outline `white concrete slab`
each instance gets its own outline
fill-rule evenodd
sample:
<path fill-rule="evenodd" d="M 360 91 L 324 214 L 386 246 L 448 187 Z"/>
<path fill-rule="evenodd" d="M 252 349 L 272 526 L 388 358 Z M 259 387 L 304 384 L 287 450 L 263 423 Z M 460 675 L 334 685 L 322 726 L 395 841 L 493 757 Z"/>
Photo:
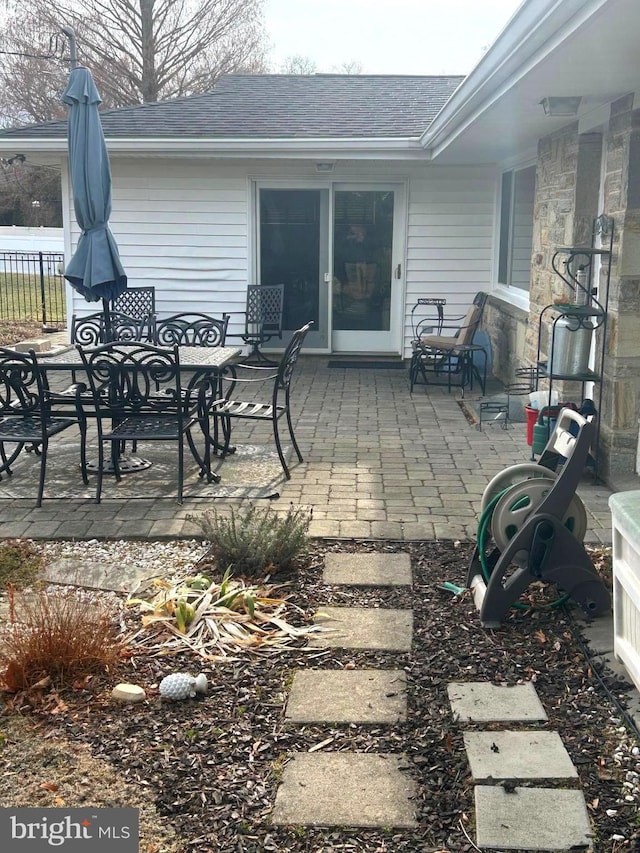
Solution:
<path fill-rule="evenodd" d="M 412 575 L 409 553 L 330 553 L 325 554 L 324 582 L 336 585 L 381 586 L 395 586 L 412 585 Z"/>
<path fill-rule="evenodd" d="M 558 733 L 551 731 L 494 731 L 492 732 L 465 732 L 463 736 L 468 759 L 474 781 L 499 780 L 566 779 L 577 778 L 578 774 Z"/>
<path fill-rule="evenodd" d="M 314 622 L 332 630 L 312 638 L 309 644 L 319 647 L 347 648 L 396 651 L 402 652 L 410 651 L 412 642 L 413 622 L 413 611 L 382 608 L 365 608 L 331 607 L 327 606 L 322 608 L 314 617 Z"/>
<path fill-rule="evenodd" d="M 510 794 L 501 786 L 480 785 L 475 787 L 476 821 L 476 842 L 479 849 L 520 850 L 560 851 L 589 848 L 591 840 L 591 829 L 586 806 L 582 792 L 577 790 L 517 787 Z"/>
<path fill-rule="evenodd" d="M 287 702 L 286 718 L 292 722 L 377 723 L 391 724 L 406 720 L 407 707 L 406 692 L 406 674 L 400 670 L 395 671 L 363 670 L 304 670 L 296 672 Z"/>
<path fill-rule="evenodd" d="M 53 583 L 68 584 L 76 585 L 85 588 L 90 588 L 120 592 L 127 592 L 136 588 L 141 581 L 157 576 L 150 571 L 150 566 L 140 568 L 133 564 L 124 563 L 115 565 L 99 561 L 85 560 L 80 561 L 69 558 L 61 557 L 46 567 L 44 573 L 46 580 Z"/>
<path fill-rule="evenodd" d="M 385 826 L 411 829 L 417 825 L 413 804 L 417 792 L 415 783 L 403 770 L 409 764 L 402 756 L 387 754 L 371 754 L 347 752 L 295 753 L 285 766 L 283 780 L 277 791 L 272 816 L 273 824 L 285 825 L 377 827 Z"/>
<path fill-rule="evenodd" d="M 511 686 L 496 685 L 488 682 L 451 682 L 447 687 L 452 713 L 463 721 L 487 722 L 500 721 L 547 721 L 547 716 L 532 683 L 528 682 Z"/>

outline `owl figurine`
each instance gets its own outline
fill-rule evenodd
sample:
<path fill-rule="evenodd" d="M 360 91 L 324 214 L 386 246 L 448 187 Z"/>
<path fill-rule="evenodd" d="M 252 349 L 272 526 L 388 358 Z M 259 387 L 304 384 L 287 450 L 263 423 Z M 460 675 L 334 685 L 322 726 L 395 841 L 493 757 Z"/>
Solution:
<path fill-rule="evenodd" d="M 208 685 L 206 676 L 202 673 L 195 677 L 185 673 L 173 673 L 164 677 L 159 684 L 159 690 L 161 698 L 172 700 L 181 700 L 195 697 L 197 693 L 203 694 L 206 693 Z"/>

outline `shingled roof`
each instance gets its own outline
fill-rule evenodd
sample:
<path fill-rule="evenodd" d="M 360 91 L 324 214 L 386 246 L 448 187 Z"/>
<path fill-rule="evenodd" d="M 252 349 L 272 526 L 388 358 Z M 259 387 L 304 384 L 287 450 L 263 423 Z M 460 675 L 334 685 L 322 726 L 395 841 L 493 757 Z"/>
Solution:
<path fill-rule="evenodd" d="M 100 114 L 106 138 L 149 138 L 198 137 L 210 139 L 416 138 L 424 132 L 464 78 L 460 76 L 316 75 L 229 75 L 220 79 L 211 93 L 105 111 Z M 39 138 L 55 138 L 67 135 L 67 122 L 58 121 L 0 131 L 0 137 Z"/>

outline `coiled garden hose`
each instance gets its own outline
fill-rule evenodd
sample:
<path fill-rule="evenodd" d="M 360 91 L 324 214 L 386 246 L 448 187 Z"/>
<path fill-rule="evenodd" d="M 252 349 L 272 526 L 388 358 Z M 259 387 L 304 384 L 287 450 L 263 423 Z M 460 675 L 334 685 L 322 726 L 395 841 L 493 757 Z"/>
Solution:
<path fill-rule="evenodd" d="M 487 564 L 487 556 L 485 552 L 486 544 L 491 521 L 495 507 L 504 494 L 511 490 L 514 486 L 520 484 L 513 484 L 508 487 L 492 498 L 482 513 L 479 520 L 477 534 L 477 544 L 482 572 L 485 583 L 489 582 L 491 574 Z M 554 600 L 544 605 L 538 605 L 526 604 L 522 602 L 514 602 L 513 606 L 522 610 L 554 608 L 562 605 L 569 601 L 570 597 L 569 593 L 564 593 Z M 523 505 L 526 498 L 521 498 L 518 504 L 513 507 L 516 509 Z"/>

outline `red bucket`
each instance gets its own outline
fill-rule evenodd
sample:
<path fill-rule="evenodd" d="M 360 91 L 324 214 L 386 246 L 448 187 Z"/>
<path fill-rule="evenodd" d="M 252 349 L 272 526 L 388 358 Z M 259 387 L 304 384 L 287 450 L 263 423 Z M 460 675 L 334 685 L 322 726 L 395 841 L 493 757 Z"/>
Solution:
<path fill-rule="evenodd" d="M 534 408 L 530 406 L 525 406 L 526 422 L 526 433 L 527 445 L 532 446 L 533 442 L 533 431 L 540 413 L 539 409 Z"/>

